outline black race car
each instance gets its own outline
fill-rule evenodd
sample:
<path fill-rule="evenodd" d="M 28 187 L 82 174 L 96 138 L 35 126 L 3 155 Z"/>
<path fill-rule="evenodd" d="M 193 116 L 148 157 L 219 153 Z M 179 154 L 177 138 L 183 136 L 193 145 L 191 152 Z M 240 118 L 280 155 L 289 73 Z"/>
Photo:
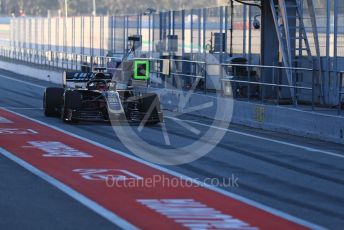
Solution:
<path fill-rule="evenodd" d="M 64 74 L 65 83 L 63 88 L 56 88 L 50 87 L 45 90 L 43 102 L 44 114 L 49 117 L 55 116 L 60 117 L 65 122 L 77 122 L 81 120 L 96 121 L 116 121 L 143 122 L 149 124 L 154 124 L 163 122 L 163 114 L 160 107 L 160 103 L 158 95 L 153 93 L 135 94 L 134 87 L 129 84 L 121 87 L 118 86 L 116 82 L 112 80 L 113 77 L 111 73 L 106 73 L 98 69 L 97 72 L 90 73 L 76 72 L 70 72 Z M 74 86 L 66 86 L 68 82 Z"/>

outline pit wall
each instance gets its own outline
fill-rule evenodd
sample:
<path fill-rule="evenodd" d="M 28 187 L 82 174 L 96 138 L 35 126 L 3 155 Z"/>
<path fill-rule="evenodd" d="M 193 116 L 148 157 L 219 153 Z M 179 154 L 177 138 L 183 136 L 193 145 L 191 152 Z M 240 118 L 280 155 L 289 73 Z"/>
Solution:
<path fill-rule="evenodd" d="M 344 117 L 322 113 L 302 110 L 294 108 L 266 105 L 251 102 L 235 101 L 229 100 L 233 102 L 233 108 L 226 114 L 222 114 L 223 118 L 227 120 L 231 120 L 233 124 L 238 124 L 246 126 L 284 133 L 338 143 L 344 144 Z M 10 62 L 0 61 L 0 69 L 4 69 L 15 73 L 42 80 L 48 81 L 58 84 L 63 84 L 62 76 L 62 72 L 45 69 L 40 69 L 20 64 Z M 182 112 L 184 111 L 178 111 L 179 105 L 175 103 L 177 98 L 185 96 L 185 92 L 181 92 L 177 90 L 159 90 L 155 88 L 148 88 L 144 91 L 155 92 L 162 95 L 160 96 L 163 107 L 171 111 Z M 218 95 L 211 94 L 207 95 L 203 94 L 193 94 L 190 101 L 187 105 L 186 108 L 195 106 L 210 103 L 217 105 L 221 105 L 221 103 L 228 103 L 228 99 Z M 189 112 L 192 114 L 198 116 L 206 117 L 211 119 L 220 117 L 214 110 L 214 106 L 200 110 Z"/>
<path fill-rule="evenodd" d="M 44 69 L 37 68 L 36 66 L 31 66 L 27 65 L 19 64 L 15 62 L 8 62 L 0 60 L 0 69 L 3 69 L 12 72 L 30 77 L 41 80 L 47 81 L 53 83 L 62 85 L 63 84 L 63 80 L 62 76 L 63 72 L 58 71 L 54 70 Z"/>

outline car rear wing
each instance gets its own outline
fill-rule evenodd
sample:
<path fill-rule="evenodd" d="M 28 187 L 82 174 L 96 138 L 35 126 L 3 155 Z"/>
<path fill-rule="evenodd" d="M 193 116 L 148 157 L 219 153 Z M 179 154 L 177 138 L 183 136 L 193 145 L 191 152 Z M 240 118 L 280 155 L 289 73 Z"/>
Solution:
<path fill-rule="evenodd" d="M 77 83 L 86 83 L 95 78 L 95 75 L 98 73 L 88 72 L 67 72 L 65 71 L 63 75 L 64 83 L 66 86 L 66 83 L 70 82 Z M 111 80 L 113 76 L 112 75 L 111 73 L 103 73 L 104 75 L 104 79 L 107 79 Z"/>

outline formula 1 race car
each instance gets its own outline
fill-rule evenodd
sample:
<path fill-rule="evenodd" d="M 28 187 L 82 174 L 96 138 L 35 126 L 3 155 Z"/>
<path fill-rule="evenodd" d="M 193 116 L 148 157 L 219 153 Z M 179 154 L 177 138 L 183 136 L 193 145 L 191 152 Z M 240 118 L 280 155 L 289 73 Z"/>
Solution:
<path fill-rule="evenodd" d="M 160 103 L 158 95 L 153 93 L 135 93 L 133 88 L 130 84 L 120 87 L 118 86 L 117 82 L 113 81 L 113 77 L 111 73 L 105 73 L 104 68 L 98 68 L 96 72 L 87 73 L 81 72 L 68 72 L 64 74 L 65 87 L 57 88 L 50 87 L 45 90 L 43 102 L 44 114 L 49 117 L 58 116 L 65 122 L 77 122 L 81 120 L 94 121 L 116 121 L 143 122 L 147 124 L 154 124 L 163 122 L 163 114 L 160 107 Z M 75 86 L 65 86 L 71 82 Z"/>

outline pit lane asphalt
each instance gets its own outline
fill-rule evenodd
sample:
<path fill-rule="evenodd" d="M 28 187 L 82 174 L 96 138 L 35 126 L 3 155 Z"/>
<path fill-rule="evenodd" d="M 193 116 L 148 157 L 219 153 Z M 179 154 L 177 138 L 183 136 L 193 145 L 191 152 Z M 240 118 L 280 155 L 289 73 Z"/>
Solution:
<path fill-rule="evenodd" d="M 245 197 L 294 216 L 331 229 L 341 229 L 344 224 L 344 146 L 320 141 L 260 130 L 234 125 L 229 128 L 239 133 L 227 132 L 225 136 L 212 152 L 204 157 L 192 163 L 179 166 L 172 166 L 168 168 L 191 177 L 202 181 L 206 178 L 227 178 L 233 175 L 238 178 L 238 187 L 221 188 Z M 1 179 L 0 202 L 0 216 L 6 218 L 0 218 L 0 229 L 22 229 L 29 225 L 31 229 L 45 229 L 55 227 L 59 229 L 71 226 L 75 229 L 92 229 L 102 227 L 102 229 L 113 229 L 113 225 L 95 214 L 23 169 L 1 156 L 0 161 Z M 75 125 L 68 125 L 55 118 L 47 118 L 43 116 L 42 105 L 43 88 L 52 84 L 23 76 L 0 70 L 0 106 L 84 137 L 121 151 L 131 153 L 120 141 L 109 124 L 103 123 L 82 123 Z M 166 124 L 170 138 L 172 142 L 172 147 L 182 142 L 188 143 L 195 140 L 195 135 L 179 125 L 170 119 L 166 119 Z M 141 135 L 147 141 L 155 145 L 163 145 L 163 139 L 159 126 L 152 126 L 144 129 Z M 188 123 L 203 132 L 211 121 L 203 118 L 188 116 L 184 116 L 180 118 L 204 124 Z M 270 139 L 339 154 L 334 156 L 272 141 Z M 259 136 L 265 139 L 242 135 L 240 133 L 245 133 Z M 39 194 L 46 198 L 40 200 Z M 25 187 L 32 192 L 27 193 Z M 38 212 L 29 212 L 34 209 Z M 8 77 L 18 81 L 9 80 Z M 43 86 L 38 88 L 35 84 Z M 51 211 L 53 206 L 55 211 Z M 38 217 L 40 221 L 35 221 Z M 33 84 L 24 84 L 28 82 Z"/>

